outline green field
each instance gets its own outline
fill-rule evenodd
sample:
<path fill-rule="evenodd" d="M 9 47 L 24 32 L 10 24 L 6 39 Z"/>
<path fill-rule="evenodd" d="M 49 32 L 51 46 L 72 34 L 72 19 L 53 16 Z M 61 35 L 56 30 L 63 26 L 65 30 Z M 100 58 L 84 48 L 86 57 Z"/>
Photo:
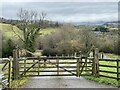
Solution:
<path fill-rule="evenodd" d="M 17 34 L 22 35 L 22 31 L 18 28 L 15 26 L 9 25 L 11 24 L 6 24 L 0 23 L 0 29 L 1 29 L 3 34 L 5 37 L 13 40 L 14 39 L 18 39 L 18 36 L 12 31 L 14 30 Z"/>
<path fill-rule="evenodd" d="M 4 36 L 5 34 L 5 37 L 10 38 L 16 38 L 17 36 L 15 33 L 16 33 L 20 35 L 24 34 L 23 33 L 20 29 L 15 26 L 8 24 L 6 24 L 0 23 L 0 28 L 2 31 Z M 42 35 L 51 34 L 51 33 L 56 31 L 58 29 L 56 28 L 45 28 L 47 29 L 42 29 L 40 32 Z M 14 34 L 13 29 L 15 32 Z"/>
<path fill-rule="evenodd" d="M 114 86 L 118 86 L 118 81 L 114 79 L 103 77 L 99 77 L 89 76 L 85 76 L 86 79 L 95 81 L 99 83 L 109 84 L 110 85 Z M 117 66 L 117 62 L 115 61 L 116 62 L 104 61 L 99 61 L 99 64 L 102 65 L 115 66 Z M 109 71 L 113 72 L 117 72 L 117 68 L 105 67 L 101 67 L 100 65 L 99 70 Z M 100 75 L 108 76 L 117 78 L 117 74 L 109 73 L 104 72 L 100 72 Z M 108 54 L 108 56 L 112 59 L 110 60 L 114 59 L 112 60 L 118 59 L 118 56 L 113 54 Z"/>
<path fill-rule="evenodd" d="M 56 31 L 58 29 L 56 28 L 45 28 L 47 29 L 43 29 L 39 32 L 43 34 L 41 35 L 45 35 L 50 34 Z"/>

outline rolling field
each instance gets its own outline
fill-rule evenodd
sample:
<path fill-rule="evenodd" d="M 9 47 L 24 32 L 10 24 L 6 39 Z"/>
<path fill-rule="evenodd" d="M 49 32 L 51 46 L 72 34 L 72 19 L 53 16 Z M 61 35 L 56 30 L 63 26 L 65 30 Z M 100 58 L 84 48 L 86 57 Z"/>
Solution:
<path fill-rule="evenodd" d="M 13 40 L 13 38 L 17 39 L 19 37 L 14 33 L 20 34 L 18 35 L 22 36 L 23 32 L 18 28 L 15 26 L 8 24 L 6 24 L 0 23 L 0 29 L 1 29 L 4 36 L 9 39 L 9 38 Z M 58 29 L 56 28 L 45 28 L 47 29 L 42 29 L 40 32 L 42 35 L 51 34 L 51 33 L 56 31 Z M 13 31 L 14 29 L 15 33 Z"/>
<path fill-rule="evenodd" d="M 20 29 L 15 26 L 9 25 L 11 24 L 6 24 L 0 23 L 0 28 L 2 31 L 3 35 L 7 38 L 13 39 L 14 38 L 18 38 L 18 36 L 16 36 L 16 34 L 12 31 L 14 30 L 17 34 L 22 35 L 22 31 L 20 30 L 18 30 Z"/>
<path fill-rule="evenodd" d="M 50 34 L 56 31 L 58 29 L 56 28 L 47 28 L 42 30 L 39 32 L 43 34 L 42 35 Z"/>

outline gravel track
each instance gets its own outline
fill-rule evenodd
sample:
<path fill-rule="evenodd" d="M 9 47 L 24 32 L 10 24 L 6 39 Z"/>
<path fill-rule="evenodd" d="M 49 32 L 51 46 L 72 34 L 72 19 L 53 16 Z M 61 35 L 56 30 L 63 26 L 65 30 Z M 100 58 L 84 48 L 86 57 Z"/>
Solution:
<path fill-rule="evenodd" d="M 35 77 L 30 79 L 32 80 L 28 80 L 30 81 L 21 88 L 115 88 L 109 85 L 100 84 L 96 82 L 84 79 L 85 78 L 80 77 L 80 78 L 72 76 L 71 77 L 69 76 L 70 77 L 65 76 L 59 77 L 61 76 L 57 76 L 55 77 Z"/>

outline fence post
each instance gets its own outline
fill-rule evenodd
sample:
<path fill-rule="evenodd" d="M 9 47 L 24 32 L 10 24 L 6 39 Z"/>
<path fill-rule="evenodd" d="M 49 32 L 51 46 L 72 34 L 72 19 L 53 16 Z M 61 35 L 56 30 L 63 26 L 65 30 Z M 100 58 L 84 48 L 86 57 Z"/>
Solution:
<path fill-rule="evenodd" d="M 9 73 L 8 78 L 8 84 L 9 82 L 8 87 L 11 88 L 11 69 L 12 69 L 11 65 L 12 57 L 10 55 L 9 60 L 9 68 L 8 75 Z"/>
<path fill-rule="evenodd" d="M 38 75 L 40 75 L 40 62 L 41 58 L 38 56 Z"/>
<path fill-rule="evenodd" d="M 44 67 L 46 67 L 46 63 L 47 59 L 45 57 L 44 62 Z"/>
<path fill-rule="evenodd" d="M 93 72 L 94 77 L 95 76 L 99 76 L 99 57 L 98 59 L 99 54 L 98 56 L 99 52 L 98 48 L 96 48 L 94 49 L 94 53 L 93 66 L 93 70 L 92 68 Z"/>
<path fill-rule="evenodd" d="M 77 55 L 76 51 L 74 54 L 74 57 L 78 56 Z"/>
<path fill-rule="evenodd" d="M 14 51 L 13 49 L 13 80 L 20 78 L 19 77 L 19 67 L 18 56 L 16 48 Z"/>
<path fill-rule="evenodd" d="M 17 45 L 16 47 L 16 48 L 17 53 L 16 51 L 17 54 L 18 59 L 20 56 L 20 49 Z"/>
<path fill-rule="evenodd" d="M 119 75 L 120 71 L 120 67 L 119 69 L 120 65 L 120 62 L 118 58 L 117 60 L 117 75 L 118 87 L 120 87 L 120 73 Z"/>
<path fill-rule="evenodd" d="M 80 77 L 80 66 L 79 57 L 77 60 L 77 68 L 76 73 L 77 71 L 76 75 L 77 73 L 77 77 Z"/>
<path fill-rule="evenodd" d="M 59 75 L 59 59 L 57 55 L 56 56 L 57 60 L 56 58 L 57 66 L 57 75 Z"/>
<path fill-rule="evenodd" d="M 64 57 L 63 53 L 62 56 L 63 57 Z"/>
<path fill-rule="evenodd" d="M 104 53 L 102 51 L 101 55 L 102 53 L 102 60 L 104 57 Z"/>

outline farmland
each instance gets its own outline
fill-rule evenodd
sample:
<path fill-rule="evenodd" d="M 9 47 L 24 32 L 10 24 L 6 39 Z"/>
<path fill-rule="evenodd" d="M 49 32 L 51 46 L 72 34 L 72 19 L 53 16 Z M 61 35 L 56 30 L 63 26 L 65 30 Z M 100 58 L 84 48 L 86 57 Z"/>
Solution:
<path fill-rule="evenodd" d="M 23 33 L 18 27 L 8 24 L 0 23 L 0 27 L 3 32 L 3 35 L 6 35 L 4 36 L 11 39 L 15 38 L 16 40 L 18 38 L 16 34 L 15 33 L 16 33 L 20 35 L 24 34 Z M 43 29 L 39 32 L 43 34 L 42 35 L 50 34 L 52 32 L 56 32 L 54 31 L 58 28 L 45 28 L 47 29 Z M 13 29 L 15 32 L 14 34 Z M 16 39 L 16 37 L 17 37 L 17 38 Z"/>
<path fill-rule="evenodd" d="M 3 28 L 1 29 L 3 32 L 4 37 L 7 37 L 5 38 L 10 39 L 14 41 L 18 41 L 16 40 L 20 38 L 14 33 L 20 34 L 18 35 L 22 36 L 23 33 L 22 30 L 21 30 L 15 26 L 13 26 L 9 24 L 0 24 L 0 28 Z M 112 79 L 105 78 L 99 77 L 101 78 L 96 78 L 91 76 L 89 77 L 84 77 L 87 79 L 93 80 L 98 82 L 101 83 L 110 84 L 114 86 L 117 86 L 117 81 Z M 54 32 L 59 31 L 59 28 L 45 28 L 47 29 L 42 29 L 40 32 L 42 37 L 44 38 L 44 35 L 47 42 L 46 36 L 47 37 L 50 39 L 47 40 L 51 39 L 49 37 L 51 37 L 52 34 L 54 36 L 52 37 L 56 36 L 55 37 L 59 34 L 55 34 Z M 100 62 L 100 64 L 107 65 L 114 65 L 115 67 L 116 63 L 106 62 Z M 107 70 L 111 71 L 116 72 L 116 69 L 110 68 L 104 68 L 100 67 L 101 70 Z M 117 59 L 118 58 L 117 55 L 113 54 L 106 54 L 111 58 Z M 21 80 L 23 83 L 27 81 L 29 79 L 24 78 L 20 80 L 19 79 L 19 84 Z M 112 76 L 116 77 L 116 75 L 111 74 L 101 73 L 108 76 Z M 59 32 L 62 33 L 63 37 L 66 35 L 67 32 L 63 33 L 64 32 Z M 75 45 L 76 43 L 77 42 L 74 40 L 73 40 L 71 41 L 75 44 L 73 44 L 73 45 L 77 46 Z M 73 33 L 72 30 L 68 33 L 71 34 L 71 37 Z M 79 30 L 85 29 L 85 27 L 80 27 L 83 28 Z M 13 29 L 15 32 L 15 33 L 12 31 Z M 41 53 L 40 51 L 40 55 L 43 55 Z M 66 36 L 65 39 L 68 40 L 70 39 L 66 39 Z M 16 87 L 19 86 L 18 84 Z M 88 26 L 87 29 L 89 29 Z M 62 43 L 64 42 L 62 41 L 61 41 Z M 73 42 L 75 41 L 76 42 L 75 43 Z M 55 43 L 57 42 L 52 42 Z M 62 45 L 61 42 L 60 44 Z M 69 44 L 71 43 L 66 43 Z M 16 80 L 15 83 L 17 82 Z M 57 38 L 55 38 L 53 38 L 55 39 Z M 51 41 L 50 43 L 52 43 Z"/>

